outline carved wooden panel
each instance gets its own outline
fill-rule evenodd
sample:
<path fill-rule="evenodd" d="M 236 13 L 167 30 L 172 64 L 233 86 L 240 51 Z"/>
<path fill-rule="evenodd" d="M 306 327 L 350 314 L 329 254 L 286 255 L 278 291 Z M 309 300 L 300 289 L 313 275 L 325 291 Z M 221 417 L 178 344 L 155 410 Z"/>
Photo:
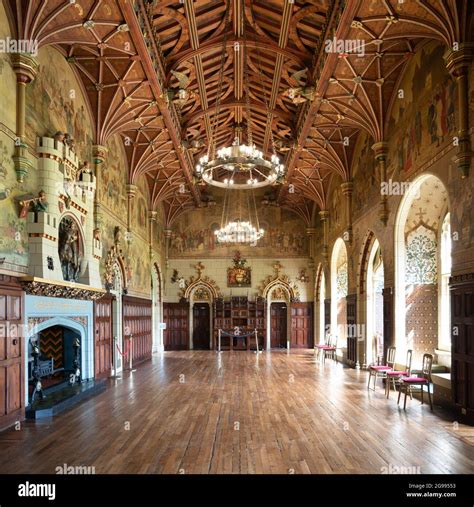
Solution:
<path fill-rule="evenodd" d="M 189 307 L 187 303 L 164 303 L 163 308 L 164 321 L 166 324 L 166 329 L 163 336 L 165 350 L 185 350 L 189 348 Z"/>
<path fill-rule="evenodd" d="M 0 337 L 0 430 L 5 428 L 24 418 L 24 392 L 23 344 L 24 338 L 21 333 L 23 318 L 23 293 L 15 278 L 0 274 L 0 326 L 1 330 Z"/>
<path fill-rule="evenodd" d="M 127 296 L 123 296 L 123 330 L 125 339 L 132 336 L 132 356 L 133 364 L 151 358 L 152 350 L 152 301 L 150 300 Z"/>
<path fill-rule="evenodd" d="M 346 297 L 347 319 L 347 360 L 351 363 L 355 364 L 357 361 L 357 341 L 358 337 L 357 326 L 357 294 L 351 294 Z"/>
<path fill-rule="evenodd" d="M 451 278 L 451 315 L 452 337 L 452 391 L 453 401 L 461 412 L 461 416 L 465 416 L 470 423 L 474 423 L 474 274 L 467 274 Z"/>
<path fill-rule="evenodd" d="M 109 295 L 102 298 L 94 303 L 94 370 L 96 378 L 107 377 L 111 375 L 113 338 L 112 335 L 112 299 Z"/>
<path fill-rule="evenodd" d="M 394 342 L 393 329 L 394 324 L 393 317 L 393 304 L 394 306 L 393 289 L 390 287 L 383 289 L 382 293 L 383 299 L 383 322 L 384 344 L 384 357 L 386 357 L 386 353 L 389 346 L 394 345 L 393 340 Z"/>

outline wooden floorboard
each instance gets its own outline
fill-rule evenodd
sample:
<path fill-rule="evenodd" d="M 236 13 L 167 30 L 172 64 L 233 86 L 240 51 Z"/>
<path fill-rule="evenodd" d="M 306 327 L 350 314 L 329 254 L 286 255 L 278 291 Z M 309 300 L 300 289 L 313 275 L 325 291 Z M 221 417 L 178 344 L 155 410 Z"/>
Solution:
<path fill-rule="evenodd" d="M 57 465 L 94 466 L 96 473 L 158 473 L 237 474 L 241 473 L 350 474 L 379 474 L 395 467 L 419 467 L 420 473 L 474 473 L 474 450 L 470 427 L 454 424 L 447 413 L 437 406 L 433 413 L 416 399 L 408 400 L 406 412 L 398 407 L 394 393 L 388 401 L 380 382 L 375 392 L 366 389 L 367 372 L 342 367 L 329 360 L 323 366 L 316 361 L 311 351 L 300 350 L 289 353 L 277 351 L 264 353 L 193 351 L 167 352 L 139 365 L 134 373 L 125 373 L 122 379 L 110 380 L 107 390 L 50 420 L 23 423 L 21 430 L 0 433 L 0 473 L 54 473 Z"/>

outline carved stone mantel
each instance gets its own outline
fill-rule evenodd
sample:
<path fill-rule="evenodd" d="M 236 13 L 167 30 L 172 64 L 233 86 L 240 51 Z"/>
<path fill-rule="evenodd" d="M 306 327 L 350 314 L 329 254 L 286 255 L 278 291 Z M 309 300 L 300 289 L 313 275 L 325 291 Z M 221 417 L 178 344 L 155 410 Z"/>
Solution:
<path fill-rule="evenodd" d="M 95 300 L 99 299 L 105 294 L 105 290 L 78 283 L 49 280 L 37 277 L 27 276 L 19 279 L 20 283 L 27 294 L 32 295 L 52 297 L 57 297 L 70 299 L 89 300 Z"/>

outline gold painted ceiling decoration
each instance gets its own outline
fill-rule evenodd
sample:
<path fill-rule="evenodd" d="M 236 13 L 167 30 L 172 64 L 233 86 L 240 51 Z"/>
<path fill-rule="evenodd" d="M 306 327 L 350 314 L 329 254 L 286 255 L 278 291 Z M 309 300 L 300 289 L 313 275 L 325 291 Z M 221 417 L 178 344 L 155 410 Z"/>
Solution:
<path fill-rule="evenodd" d="M 40 47 L 54 44 L 76 69 L 87 93 L 95 124 L 94 143 L 102 147 L 113 134 L 121 135 L 128 158 L 129 182 L 134 185 L 139 175 L 145 175 L 150 189 L 150 208 L 164 207 L 167 228 L 186 210 L 201 205 L 201 188 L 193 183 L 193 168 L 206 149 L 211 132 L 219 81 L 218 71 L 223 47 L 224 68 L 216 131 L 217 148 L 231 144 L 236 126 L 241 126 L 244 142 L 247 120 L 244 87 L 244 63 L 249 67 L 249 102 L 254 142 L 265 155 L 271 155 L 273 136 L 278 154 L 288 171 L 286 182 L 276 193 L 274 204 L 294 210 L 310 225 L 316 207 L 327 210 L 327 192 L 332 176 L 337 173 L 344 182 L 350 182 L 355 143 L 361 131 L 369 134 L 374 143 L 385 141 L 389 110 L 399 81 L 410 58 L 421 44 L 434 39 L 449 48 L 470 40 L 470 0 L 344 0 L 135 0 L 49 0 L 5 0 L 5 4 L 14 38 L 36 40 Z M 248 28 L 248 57 L 245 63 L 242 49 L 244 17 Z M 338 41 L 360 41 L 359 46 L 339 48 Z M 228 9 L 229 23 L 224 19 Z"/>

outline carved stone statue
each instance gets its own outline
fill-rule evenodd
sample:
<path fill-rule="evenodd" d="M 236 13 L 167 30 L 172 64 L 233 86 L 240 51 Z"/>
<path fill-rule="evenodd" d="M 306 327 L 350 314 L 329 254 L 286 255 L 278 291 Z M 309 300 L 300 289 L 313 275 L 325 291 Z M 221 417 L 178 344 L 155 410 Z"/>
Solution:
<path fill-rule="evenodd" d="M 116 226 L 114 230 L 114 243 L 115 245 L 119 245 L 122 241 L 122 232 L 119 226 Z"/>
<path fill-rule="evenodd" d="M 38 193 L 38 198 L 35 198 L 32 203 L 32 207 L 33 211 L 38 212 L 46 212 L 48 208 L 48 204 L 46 200 L 46 193 L 42 190 Z"/>
<path fill-rule="evenodd" d="M 65 217 L 61 222 L 59 228 L 59 234 L 58 251 L 63 273 L 63 278 L 67 281 L 77 281 L 81 272 L 82 256 L 80 251 L 79 234 L 78 226 L 75 221 L 69 217 Z"/>

